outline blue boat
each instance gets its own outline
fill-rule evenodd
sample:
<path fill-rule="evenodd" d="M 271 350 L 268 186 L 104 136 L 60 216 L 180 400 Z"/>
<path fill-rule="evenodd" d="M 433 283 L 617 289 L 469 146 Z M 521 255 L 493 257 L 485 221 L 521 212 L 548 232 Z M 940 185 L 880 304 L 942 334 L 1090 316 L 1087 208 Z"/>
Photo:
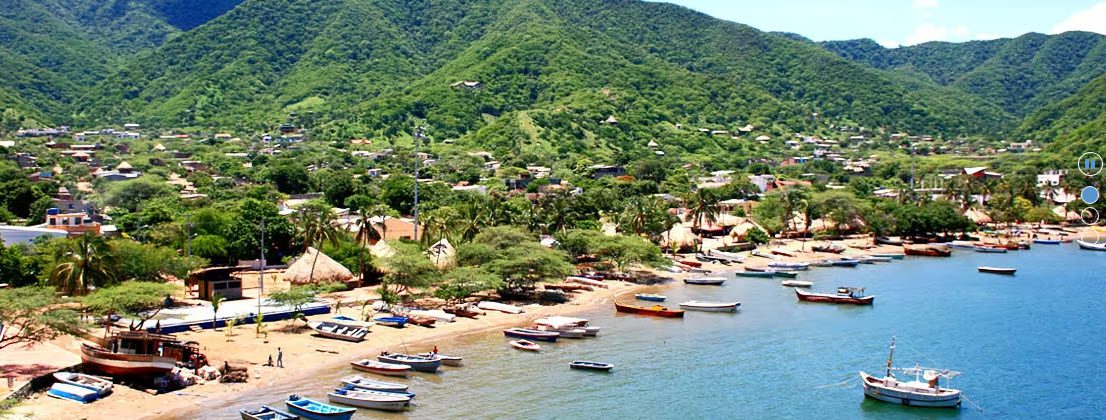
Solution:
<path fill-rule="evenodd" d="M 666 300 L 666 296 L 657 294 L 649 294 L 642 293 L 638 294 L 635 294 L 635 298 L 639 300 L 659 302 L 663 302 Z"/>
<path fill-rule="evenodd" d="M 854 259 L 846 259 L 842 258 L 844 259 L 836 260 L 832 261 L 832 265 L 840 267 L 854 267 L 858 265 L 861 261 Z"/>
<path fill-rule="evenodd" d="M 241 409 L 240 412 L 242 420 L 298 420 L 300 417 L 274 409 L 268 406 L 262 405 L 260 409 Z"/>
<path fill-rule="evenodd" d="M 372 320 L 379 325 L 387 326 L 397 328 L 404 328 L 404 327 L 408 321 L 408 317 L 394 316 L 389 317 L 377 317 Z"/>
<path fill-rule="evenodd" d="M 1038 239 L 1034 239 L 1034 243 L 1040 244 L 1051 245 L 1057 245 L 1061 244 L 1061 240 L 1054 240 Z"/>
<path fill-rule="evenodd" d="M 395 354 L 384 352 L 378 356 L 378 362 L 407 365 L 413 370 L 421 372 L 436 373 L 441 365 L 441 360 L 434 358 L 426 358 L 402 354 Z"/>
<path fill-rule="evenodd" d="M 316 401 L 296 395 L 290 395 L 286 401 L 287 407 L 291 413 L 306 419 L 317 420 L 349 420 L 357 410 L 354 408 L 349 408 L 334 406 Z"/>
<path fill-rule="evenodd" d="M 95 390 L 64 383 L 56 383 L 48 390 L 47 394 L 52 397 L 68 400 L 84 404 L 95 401 L 99 397 L 99 393 Z"/>

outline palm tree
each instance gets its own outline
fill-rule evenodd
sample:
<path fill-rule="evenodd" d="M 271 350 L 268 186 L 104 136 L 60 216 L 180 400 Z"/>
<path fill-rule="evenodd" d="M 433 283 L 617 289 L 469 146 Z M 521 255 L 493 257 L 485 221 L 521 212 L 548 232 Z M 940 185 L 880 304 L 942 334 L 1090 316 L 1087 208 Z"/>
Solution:
<path fill-rule="evenodd" d="M 310 247 L 314 247 L 316 251 L 309 276 L 309 282 L 313 282 L 313 276 L 318 257 L 321 252 L 319 248 L 325 243 L 337 245 L 343 233 L 337 222 L 336 218 L 329 205 L 322 203 L 309 203 L 303 207 L 294 219 L 299 228 L 301 237 L 306 251 Z"/>
<path fill-rule="evenodd" d="M 115 276 L 110 248 L 103 238 L 89 234 L 85 234 L 75 239 L 66 240 L 55 255 L 55 260 L 60 263 L 51 271 L 50 280 L 65 293 L 69 295 L 82 295 L 98 285 L 102 286 L 114 280 Z"/>
<path fill-rule="evenodd" d="M 470 241 L 478 234 L 480 230 L 489 225 L 491 217 L 491 205 L 481 203 L 475 200 L 463 204 L 457 207 L 457 215 L 459 226 L 457 230 L 459 234 L 459 240 L 464 241 Z"/>
<path fill-rule="evenodd" d="M 212 324 L 213 330 L 216 330 L 217 315 L 219 308 L 221 304 L 225 299 L 223 295 L 218 293 L 214 293 L 211 298 L 211 303 L 213 310 L 213 322 Z"/>
<path fill-rule="evenodd" d="M 688 215 L 692 220 L 693 229 L 699 237 L 699 245 L 701 248 L 702 240 L 702 232 L 701 227 L 704 222 L 709 225 L 717 222 L 720 213 L 719 200 L 712 190 L 703 188 L 691 194 L 685 199 L 688 210 Z"/>

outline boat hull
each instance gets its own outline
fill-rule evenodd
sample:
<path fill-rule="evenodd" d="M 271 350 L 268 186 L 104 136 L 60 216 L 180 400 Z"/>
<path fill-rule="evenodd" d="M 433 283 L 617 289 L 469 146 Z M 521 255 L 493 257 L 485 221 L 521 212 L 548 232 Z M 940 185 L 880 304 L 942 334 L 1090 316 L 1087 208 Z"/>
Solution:
<path fill-rule="evenodd" d="M 737 303 L 714 305 L 687 304 L 683 303 L 679 305 L 681 309 L 690 311 L 711 312 L 735 312 L 740 303 Z"/>
<path fill-rule="evenodd" d="M 665 296 L 636 294 L 635 297 L 638 300 L 658 302 L 663 302 L 667 299 Z"/>
<path fill-rule="evenodd" d="M 884 386 L 881 379 L 860 372 L 861 378 L 865 396 L 877 400 L 895 404 L 922 407 L 953 408 L 959 407 L 961 403 L 959 391 L 949 390 L 943 395 L 939 393 L 931 395 L 903 391 Z"/>
<path fill-rule="evenodd" d="M 150 355 L 133 355 L 114 353 L 85 344 L 82 347 L 82 364 L 89 370 L 106 374 L 112 376 L 155 376 L 164 374 L 173 370 L 176 366 L 177 361 L 173 358 Z"/>
<path fill-rule="evenodd" d="M 355 398 L 350 396 L 333 393 L 327 393 L 328 402 L 354 407 L 363 408 L 386 411 L 403 411 L 411 401 L 408 399 L 400 398 L 376 400 Z"/>
<path fill-rule="evenodd" d="M 735 272 L 736 275 L 741 277 L 762 278 L 770 278 L 775 276 L 773 272 L 753 271 L 745 271 L 743 272 Z"/>
<path fill-rule="evenodd" d="M 867 296 L 856 298 L 845 295 L 837 295 L 803 292 L 796 288 L 795 291 L 798 298 L 801 301 L 821 303 L 847 304 L 856 305 L 872 305 L 874 301 L 874 296 Z"/>
<path fill-rule="evenodd" d="M 556 342 L 560 334 L 558 333 L 539 331 L 529 331 L 517 329 L 510 329 L 502 331 L 506 337 L 517 338 L 534 341 Z"/>
<path fill-rule="evenodd" d="M 411 367 L 406 365 L 394 366 L 382 366 L 370 364 L 366 364 L 355 362 L 351 362 L 351 366 L 356 370 L 388 376 L 401 377 L 408 377 L 412 371 Z"/>
<path fill-rule="evenodd" d="M 996 274 L 1005 275 L 1014 275 L 1018 269 L 1014 268 L 1010 268 L 988 267 L 978 267 L 977 270 L 982 273 Z"/>
<path fill-rule="evenodd" d="M 432 373 L 436 373 L 440 367 L 442 361 L 438 359 L 429 359 L 406 357 L 398 357 L 394 355 L 382 355 L 378 357 L 378 361 L 384 363 L 410 366 L 412 370 L 420 372 Z"/>
<path fill-rule="evenodd" d="M 692 278 L 688 279 L 683 280 L 685 284 L 694 285 L 714 285 L 719 286 L 725 283 L 726 279 L 722 278 Z"/>
<path fill-rule="evenodd" d="M 240 415 L 243 420 L 296 420 L 300 417 L 274 409 L 268 406 L 261 406 L 261 409 L 257 410 L 252 410 L 244 409 L 240 410 Z"/>
<path fill-rule="evenodd" d="M 629 305 L 624 305 L 616 303 L 616 312 L 654 316 L 672 318 L 681 318 L 685 315 L 683 310 L 671 310 L 662 306 L 654 307 L 644 307 Z"/>
<path fill-rule="evenodd" d="M 293 400 L 286 401 L 287 408 L 290 413 L 301 417 L 305 419 L 316 420 L 347 420 L 351 419 L 356 410 L 352 408 L 346 409 L 343 407 L 336 407 L 305 399 Z M 310 404 L 302 407 L 295 404 L 303 402 Z M 320 411 L 317 407 L 329 407 L 324 411 Z"/>
<path fill-rule="evenodd" d="M 47 392 L 48 395 L 55 398 L 67 400 L 83 404 L 91 403 L 100 397 L 97 391 L 74 385 L 63 383 L 55 383 Z"/>
<path fill-rule="evenodd" d="M 577 361 L 570 363 L 570 369 L 582 370 L 601 371 L 606 372 L 612 370 L 614 366 L 612 364 L 595 362 Z"/>
<path fill-rule="evenodd" d="M 463 365 L 463 358 L 459 356 L 450 356 L 438 354 L 428 353 L 419 353 L 415 356 L 430 358 L 436 358 L 441 361 L 441 365 L 448 366 L 458 367 Z"/>

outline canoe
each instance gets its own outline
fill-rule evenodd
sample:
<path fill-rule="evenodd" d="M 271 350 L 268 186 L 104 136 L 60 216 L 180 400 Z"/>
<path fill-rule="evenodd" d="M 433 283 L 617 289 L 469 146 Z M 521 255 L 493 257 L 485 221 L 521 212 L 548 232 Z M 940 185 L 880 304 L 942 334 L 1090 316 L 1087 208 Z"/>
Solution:
<path fill-rule="evenodd" d="M 426 352 L 415 354 L 419 357 L 430 358 L 436 358 L 441 361 L 441 364 L 447 366 L 462 366 L 463 362 L 463 357 L 459 356 L 453 356 L 434 353 Z"/>
<path fill-rule="evenodd" d="M 678 317 L 682 318 L 684 315 L 684 310 L 672 310 L 660 305 L 654 305 L 649 307 L 623 304 L 615 302 L 616 310 L 617 312 L 656 316 L 673 318 Z"/>
<path fill-rule="evenodd" d="M 411 399 L 399 394 L 389 395 L 384 395 L 385 393 L 378 393 L 362 391 L 339 389 L 327 394 L 328 402 L 355 407 L 387 411 L 403 411 L 410 403 Z"/>
<path fill-rule="evenodd" d="M 445 311 L 441 310 L 409 310 L 409 315 L 415 316 L 419 316 L 428 317 L 434 319 L 438 321 L 450 323 L 456 321 L 457 315 L 451 314 Z"/>
<path fill-rule="evenodd" d="M 568 276 L 565 280 L 566 283 L 572 283 L 602 288 L 608 288 L 609 286 L 600 280 L 591 279 L 583 277 L 573 276 Z"/>
<path fill-rule="evenodd" d="M 526 351 L 532 351 L 536 352 L 541 350 L 541 346 L 537 344 L 527 340 L 513 340 L 508 343 L 514 348 Z"/>
<path fill-rule="evenodd" d="M 609 371 L 614 368 L 613 364 L 599 362 L 585 361 L 574 361 L 569 364 L 571 369 L 585 370 L 604 371 L 604 372 Z"/>
<path fill-rule="evenodd" d="M 311 329 L 315 330 L 318 335 L 328 338 L 354 342 L 359 342 L 365 340 L 365 335 L 369 332 L 368 329 L 326 321 L 312 321 L 307 323 Z"/>
<path fill-rule="evenodd" d="M 639 300 L 659 302 L 662 302 L 666 300 L 666 296 L 657 294 L 650 294 L 638 293 L 640 294 L 635 294 L 635 298 Z"/>
<path fill-rule="evenodd" d="M 985 266 L 976 267 L 979 272 L 986 273 L 998 274 L 1007 275 L 1013 275 L 1018 270 L 1015 268 L 989 267 Z"/>
<path fill-rule="evenodd" d="M 742 277 L 770 278 L 774 276 L 775 272 L 761 271 L 745 271 L 741 272 L 735 272 L 735 275 Z"/>
<path fill-rule="evenodd" d="M 402 364 L 384 363 L 369 359 L 364 359 L 360 361 L 351 362 L 351 366 L 356 370 L 379 374 L 389 376 L 405 377 L 409 376 L 413 369 L 410 365 Z"/>
<path fill-rule="evenodd" d="M 848 293 L 837 293 L 833 294 L 825 293 L 806 292 L 796 288 L 794 289 L 799 300 L 811 302 L 844 304 L 863 305 L 871 305 L 874 301 L 874 295 L 864 296 L 859 296 L 859 294 Z"/>
<path fill-rule="evenodd" d="M 1106 251 L 1106 244 L 1099 244 L 1085 241 L 1081 240 L 1076 240 L 1076 241 L 1080 248 L 1085 250 L 1102 251 Z"/>
<path fill-rule="evenodd" d="M 683 309 L 710 312 L 732 312 L 736 311 L 737 306 L 740 306 L 740 302 L 713 302 L 690 300 L 692 301 L 683 302 L 678 305 Z"/>
<path fill-rule="evenodd" d="M 436 323 L 437 319 L 431 317 L 415 315 L 410 315 L 407 322 L 413 325 L 425 327 L 432 327 Z"/>
<path fill-rule="evenodd" d="M 52 375 L 57 382 L 76 386 L 96 391 L 100 398 L 112 392 L 113 388 L 113 384 L 111 380 L 96 376 L 71 372 L 57 372 Z"/>
<path fill-rule="evenodd" d="M 339 407 L 316 401 L 296 395 L 291 395 L 285 402 L 289 411 L 293 414 L 307 419 L 316 420 L 349 420 L 357 410 L 354 408 Z"/>
<path fill-rule="evenodd" d="M 1009 251 L 1005 248 L 996 247 L 990 246 L 978 246 L 974 248 L 974 252 L 987 253 L 1006 253 Z"/>
<path fill-rule="evenodd" d="M 790 280 L 785 280 L 781 282 L 781 286 L 790 287 L 803 287 L 808 288 L 812 286 L 813 282 L 808 281 Z"/>
<path fill-rule="evenodd" d="M 396 316 L 380 316 L 373 318 L 378 325 L 386 326 L 396 328 L 404 328 L 404 327 L 408 321 L 408 317 Z"/>
<path fill-rule="evenodd" d="M 258 409 L 241 409 L 240 413 L 242 420 L 298 420 L 300 417 L 285 412 L 274 409 L 269 406 L 263 405 Z"/>
<path fill-rule="evenodd" d="M 353 376 L 342 380 L 343 385 L 350 386 L 359 389 L 388 392 L 406 392 L 409 385 L 398 383 L 379 381 L 359 376 Z"/>
<path fill-rule="evenodd" d="M 694 285 L 720 285 L 725 284 L 726 278 L 722 277 L 693 277 L 691 278 L 687 278 L 683 280 L 685 284 Z"/>
<path fill-rule="evenodd" d="M 496 302 L 486 301 L 480 301 L 477 306 L 480 309 L 496 311 L 511 314 L 519 314 L 525 312 L 522 308 L 515 306 Z"/>
<path fill-rule="evenodd" d="M 83 404 L 92 402 L 99 398 L 99 393 L 95 390 L 75 385 L 64 383 L 54 383 L 47 392 L 48 395 L 55 398 L 77 402 Z"/>
<path fill-rule="evenodd" d="M 832 261 L 832 265 L 836 267 L 855 267 L 859 265 L 860 261 L 856 259 L 849 259 L 843 258 L 841 259 Z"/>
<path fill-rule="evenodd" d="M 872 254 L 873 257 L 884 257 L 896 260 L 899 260 L 904 259 L 905 255 L 904 254 L 890 253 L 888 254 Z"/>
<path fill-rule="evenodd" d="M 561 334 L 557 332 L 534 330 L 535 329 L 515 328 L 511 328 L 503 330 L 503 334 L 508 337 L 539 341 L 555 342 L 560 335 Z"/>
<path fill-rule="evenodd" d="M 1038 239 L 1034 239 L 1033 243 L 1048 245 L 1059 245 L 1061 242 L 1061 240 L 1054 240 Z"/>
<path fill-rule="evenodd" d="M 433 358 L 427 358 L 410 355 L 389 353 L 384 352 L 377 357 L 378 362 L 409 366 L 414 371 L 430 373 L 436 373 L 441 366 L 441 360 Z"/>
<path fill-rule="evenodd" d="M 810 265 L 809 263 L 801 262 L 780 262 L 772 262 L 768 264 L 768 267 L 777 269 L 800 270 L 808 270 Z"/>

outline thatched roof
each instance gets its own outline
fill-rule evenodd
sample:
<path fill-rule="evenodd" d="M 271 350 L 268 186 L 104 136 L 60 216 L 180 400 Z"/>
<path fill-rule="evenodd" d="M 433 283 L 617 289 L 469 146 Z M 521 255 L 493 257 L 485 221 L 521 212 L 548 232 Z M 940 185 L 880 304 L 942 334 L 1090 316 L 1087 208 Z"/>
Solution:
<path fill-rule="evenodd" d="M 1066 221 L 1070 222 L 1082 220 L 1079 212 L 1074 212 L 1066 210 L 1065 206 L 1061 205 L 1062 206 L 1057 206 L 1052 209 L 1052 212 Z"/>
<path fill-rule="evenodd" d="M 745 237 L 746 234 L 751 230 L 755 228 L 759 229 L 767 234 L 767 230 L 751 219 L 745 218 L 739 223 L 734 226 L 731 230 L 729 236 L 740 239 Z"/>
<path fill-rule="evenodd" d="M 433 263 L 439 268 L 445 268 L 454 265 L 456 257 L 456 250 L 446 238 L 443 238 L 428 249 L 427 253 Z"/>
<path fill-rule="evenodd" d="M 669 231 L 661 235 L 661 246 L 667 248 L 688 249 L 696 247 L 699 242 L 699 238 L 695 235 L 689 227 L 683 226 L 675 226 Z"/>
<path fill-rule="evenodd" d="M 992 223 L 993 219 L 991 217 L 981 210 L 972 208 L 970 208 L 962 214 L 974 223 L 979 224 L 983 224 Z"/>
<path fill-rule="evenodd" d="M 289 266 L 283 274 L 283 279 L 293 284 L 344 282 L 353 278 L 352 272 L 328 256 L 309 246 L 305 253 Z M 314 276 L 310 275 L 314 264 Z"/>
<path fill-rule="evenodd" d="M 394 255 L 396 250 L 389 245 L 383 240 L 381 240 L 376 243 L 368 247 L 370 254 L 377 258 L 388 258 Z"/>

